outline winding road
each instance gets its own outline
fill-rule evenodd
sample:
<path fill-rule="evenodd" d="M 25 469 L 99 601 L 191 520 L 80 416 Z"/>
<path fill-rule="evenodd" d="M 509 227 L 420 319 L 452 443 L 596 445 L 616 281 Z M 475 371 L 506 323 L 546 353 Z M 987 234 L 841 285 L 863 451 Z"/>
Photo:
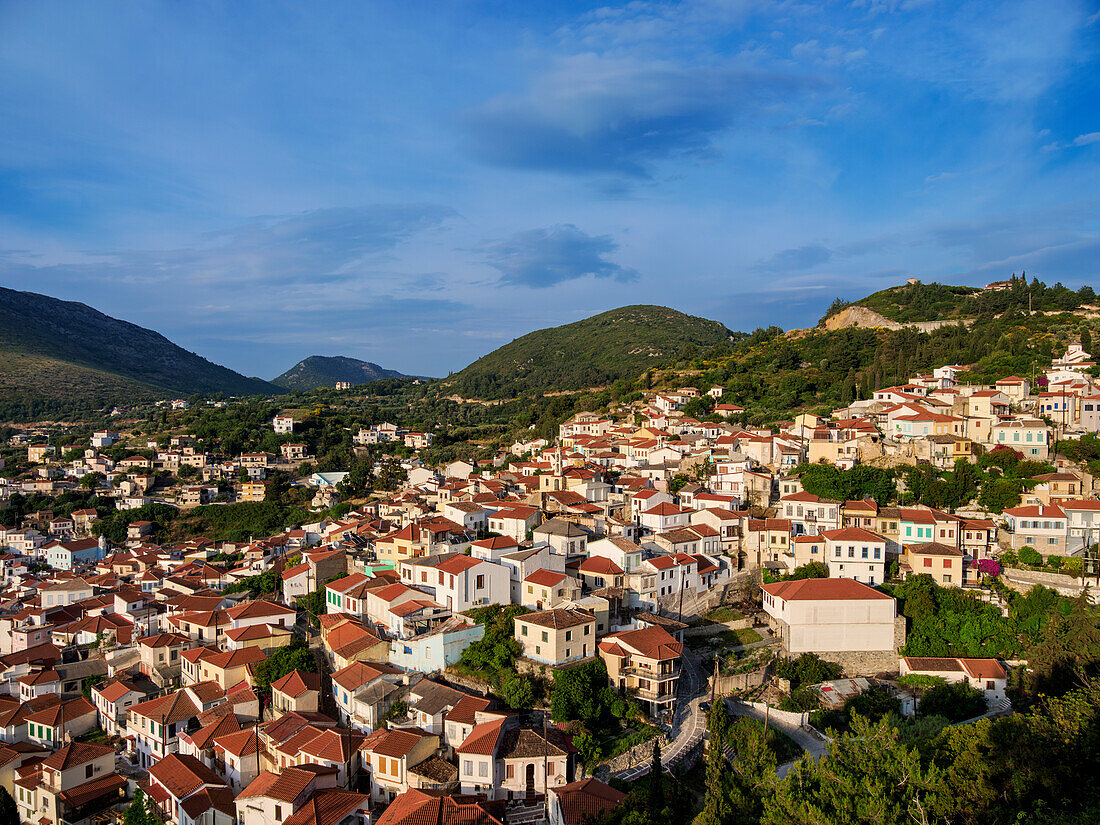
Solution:
<path fill-rule="evenodd" d="M 673 766 L 701 741 L 706 728 L 706 713 L 699 707 L 705 698 L 707 682 L 699 669 L 698 661 L 694 653 L 685 647 L 682 657 L 682 669 L 672 725 L 676 735 L 666 751 L 662 755 L 662 763 L 665 768 Z M 636 779 L 649 773 L 651 766 L 650 761 L 613 774 L 618 778 L 628 781 Z"/>

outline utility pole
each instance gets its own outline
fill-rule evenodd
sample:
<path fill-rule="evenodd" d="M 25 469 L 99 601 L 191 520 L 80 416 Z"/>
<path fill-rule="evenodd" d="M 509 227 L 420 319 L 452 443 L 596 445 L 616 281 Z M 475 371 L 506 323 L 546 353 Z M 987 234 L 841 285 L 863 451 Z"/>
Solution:
<path fill-rule="evenodd" d="M 549 743 L 547 737 L 547 714 L 545 710 L 542 717 L 543 727 L 544 772 L 544 803 L 546 818 L 548 823 L 550 819 L 549 792 L 548 757 Z"/>
<path fill-rule="evenodd" d="M 686 572 L 681 569 L 681 583 L 679 597 L 678 617 L 678 621 L 682 623 L 682 608 L 684 592 L 686 585 Z"/>

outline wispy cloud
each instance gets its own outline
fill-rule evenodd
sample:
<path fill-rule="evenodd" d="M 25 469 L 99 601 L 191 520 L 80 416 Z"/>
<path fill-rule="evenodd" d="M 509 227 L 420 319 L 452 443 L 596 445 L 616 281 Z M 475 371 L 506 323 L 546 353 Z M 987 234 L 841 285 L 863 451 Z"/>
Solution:
<path fill-rule="evenodd" d="M 542 229 L 535 229 L 517 233 L 505 240 L 488 245 L 486 249 L 486 262 L 501 273 L 501 283 L 509 285 L 542 288 L 588 276 L 625 282 L 636 280 L 639 274 L 605 258 L 618 249 L 618 243 L 609 235 L 591 236 L 570 223 Z"/>
<path fill-rule="evenodd" d="M 833 252 L 828 248 L 819 244 L 810 244 L 788 249 L 776 253 L 770 257 L 759 261 L 754 265 L 753 269 L 758 272 L 779 273 L 799 271 L 809 269 L 828 262 L 833 256 Z"/>
<path fill-rule="evenodd" d="M 724 66 L 691 66 L 590 53 L 560 58 L 523 93 L 498 96 L 461 114 L 460 124 L 472 153 L 483 161 L 499 166 L 579 174 L 598 173 L 650 178 L 657 162 L 676 157 L 697 161 L 716 157 L 716 136 L 763 116 L 773 107 L 784 108 L 787 103 L 825 84 L 821 78 L 789 71 L 772 71 Z"/>

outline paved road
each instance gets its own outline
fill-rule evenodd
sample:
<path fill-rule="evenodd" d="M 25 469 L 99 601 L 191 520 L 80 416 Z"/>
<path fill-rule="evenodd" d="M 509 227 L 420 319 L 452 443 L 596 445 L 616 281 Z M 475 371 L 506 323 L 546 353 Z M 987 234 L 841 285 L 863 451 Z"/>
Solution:
<path fill-rule="evenodd" d="M 675 764 L 702 740 L 706 722 L 706 713 L 699 708 L 706 697 L 707 681 L 699 669 L 698 660 L 692 652 L 685 648 L 682 657 L 682 670 L 679 686 L 679 693 L 675 706 L 672 729 L 677 733 L 662 756 L 662 764 L 667 768 Z M 640 765 L 614 774 L 618 778 L 629 781 L 645 775 L 650 771 L 650 762 L 646 761 Z"/>

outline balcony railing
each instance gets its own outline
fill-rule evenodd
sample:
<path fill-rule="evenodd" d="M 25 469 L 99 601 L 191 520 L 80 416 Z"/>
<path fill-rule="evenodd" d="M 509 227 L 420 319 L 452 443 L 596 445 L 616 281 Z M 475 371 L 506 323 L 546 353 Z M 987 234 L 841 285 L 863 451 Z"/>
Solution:
<path fill-rule="evenodd" d="M 621 670 L 623 674 L 636 676 L 657 681 L 664 681 L 676 678 L 680 675 L 680 669 L 678 664 L 671 668 L 663 668 L 659 670 L 642 667 L 629 666 Z"/>

